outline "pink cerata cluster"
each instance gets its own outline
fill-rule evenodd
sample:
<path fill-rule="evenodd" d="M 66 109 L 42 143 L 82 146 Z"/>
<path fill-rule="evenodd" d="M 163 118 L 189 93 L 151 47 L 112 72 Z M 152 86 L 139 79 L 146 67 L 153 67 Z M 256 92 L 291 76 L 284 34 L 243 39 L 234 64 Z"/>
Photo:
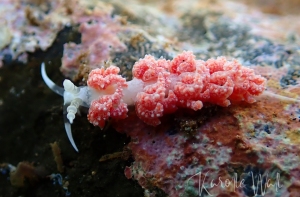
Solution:
<path fill-rule="evenodd" d="M 133 79 L 127 82 L 124 78 L 119 75 L 119 68 L 115 66 L 111 66 L 106 69 L 96 69 L 91 71 L 87 82 L 89 86 L 97 95 L 91 103 L 88 116 L 89 121 L 93 124 L 104 128 L 105 121 L 111 118 L 124 119 L 127 115 L 127 105 L 135 105 L 136 112 L 139 118 L 149 125 L 155 126 L 160 124 L 160 119 L 164 114 L 173 113 L 179 108 L 189 108 L 193 110 L 199 110 L 203 107 L 203 103 L 207 102 L 225 107 L 229 106 L 232 101 L 244 101 L 250 103 L 255 102 L 254 96 L 257 96 L 263 92 L 265 88 L 265 79 L 259 75 L 256 75 L 252 69 L 242 66 L 237 60 L 229 61 L 224 57 L 219 57 L 216 59 L 210 59 L 206 61 L 200 60 L 196 60 L 194 54 L 189 51 L 185 51 L 171 60 L 160 59 L 156 60 L 152 55 L 147 55 L 135 63 L 132 71 L 133 75 Z"/>

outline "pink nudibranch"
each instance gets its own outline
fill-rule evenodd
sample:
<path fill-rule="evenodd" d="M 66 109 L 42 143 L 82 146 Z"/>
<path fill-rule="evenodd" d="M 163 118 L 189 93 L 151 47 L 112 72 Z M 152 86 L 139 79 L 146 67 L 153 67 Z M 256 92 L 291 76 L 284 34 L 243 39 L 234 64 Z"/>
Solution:
<path fill-rule="evenodd" d="M 265 88 L 265 79 L 259 75 L 256 75 L 252 69 L 243 66 L 236 60 L 229 61 L 224 57 L 219 57 L 216 59 L 210 59 L 206 61 L 196 59 L 193 53 L 189 51 L 184 51 L 171 60 L 160 59 L 156 60 L 153 56 L 147 55 L 135 63 L 132 70 L 133 78 L 131 81 L 126 81 L 119 73 L 120 69 L 115 66 L 111 66 L 105 69 L 101 68 L 95 69 L 91 71 L 87 82 L 87 86 L 77 87 L 69 80 L 65 80 L 62 88 L 54 84 L 49 78 L 46 73 L 44 64 L 42 64 L 41 71 L 44 80 L 48 87 L 58 94 L 64 97 L 64 108 L 65 128 L 70 141 L 77 152 L 78 150 L 72 138 L 70 123 L 71 125 L 73 121 L 80 105 L 89 108 L 88 118 L 91 123 L 102 128 L 105 126 L 105 122 L 110 118 L 115 119 L 122 119 L 127 117 L 128 105 L 135 105 L 135 109 L 138 116 L 141 120 L 150 125 L 155 126 L 160 125 L 160 119 L 164 114 L 173 113 L 179 108 L 189 108 L 193 110 L 200 110 L 206 102 L 226 107 L 230 105 L 232 101 L 244 101 L 250 103 L 256 102 L 254 97 L 261 94 Z"/>
<path fill-rule="evenodd" d="M 179 108 L 189 108 L 195 110 L 199 110 L 203 107 L 203 103 L 207 102 L 226 107 L 233 101 L 244 101 L 250 103 L 255 102 L 254 96 L 257 96 L 263 92 L 265 88 L 265 79 L 259 75 L 256 75 L 252 69 L 244 67 L 235 60 L 231 61 L 227 61 L 225 57 L 219 57 L 216 59 L 210 59 L 206 61 L 201 60 L 197 60 L 191 51 L 185 51 L 171 60 L 160 59 L 156 60 L 153 56 L 147 55 L 135 63 L 132 70 L 134 80 L 127 82 L 119 74 L 119 68 L 115 66 L 111 66 L 105 70 L 104 68 L 92 70 L 87 81 L 89 87 L 99 96 L 92 101 L 89 110 L 88 118 L 90 122 L 103 128 L 107 119 L 112 118 L 126 118 L 127 111 L 127 105 L 135 105 L 136 112 L 139 118 L 149 125 L 155 126 L 160 124 L 160 118 L 165 114 L 174 112 Z"/>

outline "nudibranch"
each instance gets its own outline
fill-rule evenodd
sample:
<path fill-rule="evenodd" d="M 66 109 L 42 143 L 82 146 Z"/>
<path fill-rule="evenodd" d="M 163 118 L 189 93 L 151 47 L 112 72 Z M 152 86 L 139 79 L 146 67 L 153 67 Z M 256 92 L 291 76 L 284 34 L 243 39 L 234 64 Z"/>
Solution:
<path fill-rule="evenodd" d="M 225 107 L 229 106 L 233 101 L 244 101 L 250 103 L 255 102 L 255 97 L 261 94 L 265 88 L 265 78 L 255 74 L 253 70 L 243 66 L 236 60 L 229 61 L 224 57 L 219 57 L 216 59 L 210 59 L 206 61 L 196 59 L 193 53 L 189 51 L 185 51 L 170 60 L 166 60 L 161 58 L 157 60 L 151 55 L 147 55 L 135 63 L 132 70 L 133 78 L 131 81 L 126 81 L 119 73 L 120 69 L 112 65 L 106 69 L 102 68 L 95 69 L 90 72 L 87 82 L 87 86 L 79 87 L 75 86 L 71 81 L 66 79 L 63 83 L 63 88 L 56 85 L 50 80 L 46 73 L 44 63 L 41 67 L 42 77 L 49 88 L 58 94 L 64 97 L 64 117 L 65 127 L 69 140 L 76 151 L 78 151 L 73 139 L 71 131 L 71 125 L 80 106 L 89 108 L 88 119 L 94 125 L 103 128 L 107 120 L 112 119 L 123 119 L 127 117 L 128 105 L 134 105 L 137 114 L 140 119 L 149 125 L 156 126 L 160 124 L 160 119 L 164 114 L 173 113 L 179 108 L 189 108 L 193 110 L 199 110 L 203 107 L 203 103 L 210 103 Z"/>

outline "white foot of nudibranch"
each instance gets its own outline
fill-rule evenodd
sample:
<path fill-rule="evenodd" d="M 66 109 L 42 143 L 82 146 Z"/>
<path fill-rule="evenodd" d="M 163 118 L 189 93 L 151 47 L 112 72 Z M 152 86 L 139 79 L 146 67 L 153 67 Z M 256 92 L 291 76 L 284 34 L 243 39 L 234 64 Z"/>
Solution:
<path fill-rule="evenodd" d="M 53 91 L 58 94 L 64 97 L 64 106 L 63 110 L 64 120 L 65 129 L 68 137 L 74 149 L 78 152 L 78 149 L 74 141 L 72 136 L 71 125 L 72 124 L 79 107 L 80 106 L 89 107 L 89 103 L 88 101 L 89 97 L 88 88 L 86 87 L 78 87 L 73 84 L 70 80 L 64 80 L 63 84 L 64 88 L 58 86 L 47 76 L 44 63 L 42 63 L 41 67 L 41 71 L 42 77 L 47 86 Z"/>

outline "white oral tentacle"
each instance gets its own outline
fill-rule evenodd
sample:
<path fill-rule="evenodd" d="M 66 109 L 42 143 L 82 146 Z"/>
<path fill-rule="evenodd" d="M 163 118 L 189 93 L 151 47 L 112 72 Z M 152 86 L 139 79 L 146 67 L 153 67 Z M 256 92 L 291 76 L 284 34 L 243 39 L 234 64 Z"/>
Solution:
<path fill-rule="evenodd" d="M 62 96 L 63 96 L 64 92 L 64 89 L 56 85 L 48 76 L 46 72 L 45 64 L 43 62 L 41 65 L 41 74 L 44 81 L 49 88 L 56 93 Z"/>
<path fill-rule="evenodd" d="M 74 149 L 78 152 L 79 152 L 77 147 L 72 136 L 71 124 L 69 122 L 65 122 L 64 124 L 67 135 L 70 142 Z"/>

